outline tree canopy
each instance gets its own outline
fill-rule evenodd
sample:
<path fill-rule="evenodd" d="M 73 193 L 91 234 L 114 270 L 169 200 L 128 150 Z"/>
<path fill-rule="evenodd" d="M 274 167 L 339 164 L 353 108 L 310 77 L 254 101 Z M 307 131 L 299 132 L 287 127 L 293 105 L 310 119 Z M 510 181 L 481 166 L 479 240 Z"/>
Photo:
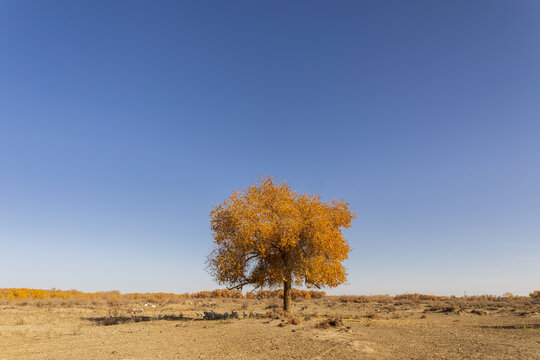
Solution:
<path fill-rule="evenodd" d="M 350 249 L 348 242 L 343 236 L 342 229 L 349 228 L 352 220 L 356 218 L 348 203 L 341 200 L 322 201 L 319 195 L 299 194 L 292 190 L 288 184 L 278 183 L 276 178 L 269 176 L 262 176 L 257 183 L 241 191 L 235 191 L 223 202 L 213 207 L 211 214 L 211 228 L 214 240 L 214 246 L 208 258 L 209 270 L 218 283 L 239 289 L 247 285 L 252 285 L 257 288 L 284 286 L 284 310 L 290 311 L 290 290 L 292 285 L 312 287 L 337 286 L 346 281 L 346 271 L 342 263 L 348 256 Z"/>

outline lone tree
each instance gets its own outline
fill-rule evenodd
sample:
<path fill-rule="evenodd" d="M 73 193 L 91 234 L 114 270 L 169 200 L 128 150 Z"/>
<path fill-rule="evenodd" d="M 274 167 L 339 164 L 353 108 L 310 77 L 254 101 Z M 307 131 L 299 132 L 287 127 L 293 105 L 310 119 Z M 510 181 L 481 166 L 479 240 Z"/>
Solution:
<path fill-rule="evenodd" d="M 356 218 L 348 203 L 341 200 L 322 202 L 319 195 L 298 194 L 287 185 L 276 182 L 276 178 L 269 176 L 262 176 L 257 183 L 239 192 L 235 191 L 222 203 L 213 207 L 211 214 L 211 226 L 214 240 L 213 249 L 208 257 L 208 268 L 219 284 L 228 285 L 230 289 L 241 289 L 247 285 L 252 285 L 256 288 L 273 287 L 283 284 L 284 294 L 283 310 L 289 312 L 291 308 L 291 285 L 295 285 L 319 288 L 323 286 L 335 287 L 343 283 L 347 275 L 342 263 L 348 256 L 350 249 L 348 242 L 343 236 L 341 228 L 349 228 L 352 220 Z"/>

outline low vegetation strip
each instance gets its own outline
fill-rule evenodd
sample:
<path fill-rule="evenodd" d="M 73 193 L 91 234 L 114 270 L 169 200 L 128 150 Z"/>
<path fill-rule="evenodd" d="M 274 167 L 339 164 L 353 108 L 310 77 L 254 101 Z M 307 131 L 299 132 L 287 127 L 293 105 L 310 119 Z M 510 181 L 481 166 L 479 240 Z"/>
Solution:
<path fill-rule="evenodd" d="M 21 305 L 32 304 L 40 305 L 53 304 L 74 305 L 124 303 L 145 303 L 149 306 L 154 303 L 166 304 L 185 303 L 189 304 L 198 299 L 274 299 L 283 298 L 283 290 L 262 290 L 255 292 L 247 292 L 243 294 L 240 290 L 219 289 L 208 291 L 202 291 L 194 293 L 129 293 L 123 294 L 119 291 L 85 292 L 74 290 L 11 288 L 1 288 L 0 293 L 0 304 L 17 304 Z M 467 307 L 482 307 L 489 306 L 496 308 L 505 303 L 528 305 L 540 303 L 540 291 L 533 291 L 527 296 L 516 296 L 508 292 L 504 296 L 486 295 L 456 297 L 452 296 L 440 296 L 420 294 L 402 294 L 394 296 L 386 295 L 356 296 L 351 295 L 345 296 L 330 296 L 321 291 L 313 291 L 292 289 L 292 300 L 309 299 L 335 299 L 342 303 L 375 303 L 393 305 L 408 305 L 422 303 L 426 303 L 431 311 L 455 311 Z"/>
<path fill-rule="evenodd" d="M 283 290 L 262 290 L 255 292 L 248 292 L 244 294 L 240 290 L 218 289 L 210 291 L 202 291 L 194 293 L 184 293 L 180 294 L 172 293 L 129 293 L 123 294 L 116 290 L 101 292 L 83 292 L 76 290 L 72 290 L 15 288 L 2 288 L 0 291 L 0 302 L 5 303 L 27 303 L 35 301 L 40 302 L 70 302 L 84 304 L 88 303 L 119 302 L 165 302 L 173 303 L 182 302 L 186 299 L 220 298 L 241 299 L 267 299 L 277 297 L 283 297 Z M 294 289 L 292 291 L 292 299 L 315 299 L 325 297 L 324 291 L 313 291 Z"/>

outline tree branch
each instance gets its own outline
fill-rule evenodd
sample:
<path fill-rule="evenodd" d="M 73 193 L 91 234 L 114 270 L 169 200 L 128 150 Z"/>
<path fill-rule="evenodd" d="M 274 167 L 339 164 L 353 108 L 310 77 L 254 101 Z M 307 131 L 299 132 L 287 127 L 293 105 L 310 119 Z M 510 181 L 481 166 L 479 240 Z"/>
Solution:
<path fill-rule="evenodd" d="M 261 255 L 257 254 L 252 254 L 252 255 L 247 257 L 245 261 L 246 263 L 255 258 L 259 257 Z"/>
<path fill-rule="evenodd" d="M 251 284 L 248 282 L 244 282 L 242 283 L 231 287 L 227 287 L 228 290 L 242 290 L 244 286 Z"/>

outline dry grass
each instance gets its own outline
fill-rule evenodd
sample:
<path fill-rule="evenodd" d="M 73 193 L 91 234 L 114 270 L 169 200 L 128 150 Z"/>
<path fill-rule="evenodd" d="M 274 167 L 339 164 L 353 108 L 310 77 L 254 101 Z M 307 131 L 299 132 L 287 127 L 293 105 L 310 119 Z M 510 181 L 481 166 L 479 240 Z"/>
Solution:
<path fill-rule="evenodd" d="M 334 327 L 335 328 L 344 326 L 343 320 L 339 317 L 334 316 L 323 320 L 316 324 L 315 327 L 321 329 L 326 329 L 330 327 Z"/>

